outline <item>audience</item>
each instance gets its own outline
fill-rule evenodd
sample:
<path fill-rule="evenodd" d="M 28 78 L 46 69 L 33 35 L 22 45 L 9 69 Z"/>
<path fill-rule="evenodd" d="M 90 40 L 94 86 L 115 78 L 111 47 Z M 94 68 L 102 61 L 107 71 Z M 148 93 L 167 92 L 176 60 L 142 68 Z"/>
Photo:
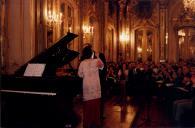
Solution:
<path fill-rule="evenodd" d="M 116 85 L 121 84 L 123 85 L 121 86 L 126 86 L 126 94 L 131 96 L 134 95 L 146 94 L 143 92 L 147 89 L 149 89 L 151 94 L 157 96 L 160 100 L 164 100 L 168 105 L 166 106 L 173 106 L 173 108 L 169 110 L 173 110 L 173 116 L 177 123 L 178 122 L 182 119 L 181 117 L 186 111 L 191 110 L 192 110 L 192 89 L 193 83 L 191 79 L 192 75 L 191 71 L 190 70 L 190 65 L 186 65 L 189 64 L 184 62 L 180 62 L 177 64 L 171 64 L 166 62 L 157 64 L 150 62 L 148 62 L 144 63 L 140 61 L 141 62 L 119 62 L 121 63 L 109 62 L 107 64 L 108 68 L 107 75 L 106 79 L 109 84 L 110 88 L 111 88 L 110 91 L 116 91 L 113 89 Z"/>

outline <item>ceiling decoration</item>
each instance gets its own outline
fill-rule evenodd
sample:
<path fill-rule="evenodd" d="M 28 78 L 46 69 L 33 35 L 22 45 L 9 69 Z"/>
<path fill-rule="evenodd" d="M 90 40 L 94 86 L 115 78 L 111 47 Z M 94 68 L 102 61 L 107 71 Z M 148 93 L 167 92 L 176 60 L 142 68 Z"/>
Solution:
<path fill-rule="evenodd" d="M 187 13 L 192 16 L 195 16 L 195 0 L 183 0 L 183 2 L 184 8 Z"/>
<path fill-rule="evenodd" d="M 148 19 L 152 17 L 153 8 L 152 5 L 152 0 L 139 0 L 137 4 L 135 5 L 134 10 L 137 17 L 143 19 Z"/>
<path fill-rule="evenodd" d="M 127 17 L 127 13 L 128 9 L 127 11 L 128 8 L 127 8 L 130 1 L 128 0 L 126 0 L 124 4 L 123 14 L 126 19 Z"/>
<path fill-rule="evenodd" d="M 115 1 L 111 0 L 107 1 L 109 2 L 108 6 L 109 12 L 108 11 L 110 17 L 111 16 L 114 14 L 115 6 Z"/>

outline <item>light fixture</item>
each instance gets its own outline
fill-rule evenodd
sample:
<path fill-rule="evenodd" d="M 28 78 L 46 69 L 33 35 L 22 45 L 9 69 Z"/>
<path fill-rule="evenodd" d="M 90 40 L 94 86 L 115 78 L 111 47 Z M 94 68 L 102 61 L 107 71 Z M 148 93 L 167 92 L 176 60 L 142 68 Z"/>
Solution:
<path fill-rule="evenodd" d="M 55 11 L 53 11 L 49 10 L 47 14 L 47 24 L 50 28 L 51 26 L 52 28 L 53 24 L 61 24 L 63 20 L 62 19 L 62 13 L 58 13 Z"/>
<path fill-rule="evenodd" d="M 147 47 L 147 52 L 150 53 L 152 53 L 152 48 L 150 46 L 148 49 Z"/>
<path fill-rule="evenodd" d="M 179 36 L 184 37 L 186 35 L 184 31 L 185 30 L 179 30 L 178 33 Z"/>
<path fill-rule="evenodd" d="M 3 40 L 3 36 L 0 36 L 0 42 L 4 41 Z"/>
<path fill-rule="evenodd" d="M 184 43 L 184 37 L 180 37 L 182 38 L 179 38 L 179 46 Z"/>
<path fill-rule="evenodd" d="M 82 28 L 83 34 L 83 38 L 86 38 L 88 36 L 93 36 L 94 31 L 94 27 L 92 26 L 87 25 L 83 25 Z"/>
<path fill-rule="evenodd" d="M 189 14 L 195 15 L 195 0 L 183 0 L 184 8 L 186 12 L 187 10 L 188 15 Z"/>
<path fill-rule="evenodd" d="M 142 53 L 142 49 L 139 45 L 137 48 L 137 52 L 140 53 Z"/>
<path fill-rule="evenodd" d="M 128 34 L 124 32 L 122 32 L 119 38 L 120 40 L 120 41 L 124 42 L 128 42 L 129 40 L 129 34 Z"/>
<path fill-rule="evenodd" d="M 68 32 L 72 32 L 72 27 L 68 27 Z"/>
<path fill-rule="evenodd" d="M 82 28 L 84 34 L 93 34 L 94 30 L 93 26 L 83 25 Z"/>
<path fill-rule="evenodd" d="M 168 33 L 166 33 L 165 38 L 165 43 L 167 46 L 168 42 Z"/>

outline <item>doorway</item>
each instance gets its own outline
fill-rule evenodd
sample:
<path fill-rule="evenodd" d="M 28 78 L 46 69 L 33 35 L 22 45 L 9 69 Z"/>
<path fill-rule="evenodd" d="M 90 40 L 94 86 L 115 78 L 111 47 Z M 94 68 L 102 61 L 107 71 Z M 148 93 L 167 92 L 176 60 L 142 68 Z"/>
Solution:
<path fill-rule="evenodd" d="M 179 29 L 177 33 L 178 37 L 178 51 L 179 59 L 184 60 L 186 60 L 195 59 L 195 28 L 191 27 L 185 27 L 187 28 L 183 28 Z"/>
<path fill-rule="evenodd" d="M 154 36 L 153 31 L 150 29 L 138 29 L 136 30 L 135 31 L 135 57 L 137 61 L 148 61 L 148 60 L 152 61 L 153 44 Z"/>

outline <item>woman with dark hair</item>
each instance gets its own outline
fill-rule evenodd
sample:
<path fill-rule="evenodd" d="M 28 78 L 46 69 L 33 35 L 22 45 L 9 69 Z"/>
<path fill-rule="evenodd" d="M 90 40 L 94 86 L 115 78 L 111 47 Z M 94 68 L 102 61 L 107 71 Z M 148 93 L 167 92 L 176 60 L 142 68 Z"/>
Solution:
<path fill-rule="evenodd" d="M 83 107 L 83 126 L 84 128 L 88 128 L 95 127 L 95 128 L 100 127 L 101 124 L 100 119 L 100 106 L 101 90 L 99 74 L 99 69 L 102 69 L 104 66 L 103 62 L 99 59 L 94 59 L 93 57 L 94 53 L 91 47 L 92 46 L 87 46 L 83 49 L 82 53 L 81 62 L 78 69 L 78 74 L 82 79 L 83 77 L 83 98 L 84 102 Z"/>

